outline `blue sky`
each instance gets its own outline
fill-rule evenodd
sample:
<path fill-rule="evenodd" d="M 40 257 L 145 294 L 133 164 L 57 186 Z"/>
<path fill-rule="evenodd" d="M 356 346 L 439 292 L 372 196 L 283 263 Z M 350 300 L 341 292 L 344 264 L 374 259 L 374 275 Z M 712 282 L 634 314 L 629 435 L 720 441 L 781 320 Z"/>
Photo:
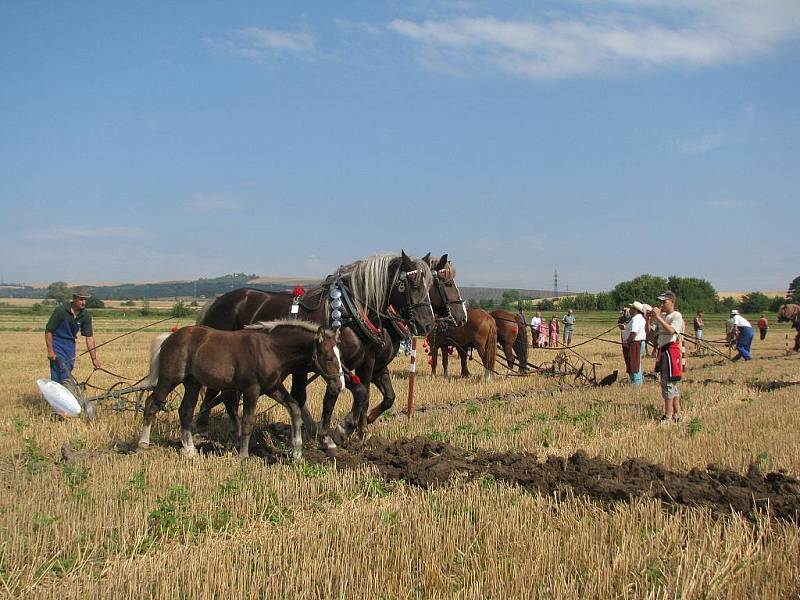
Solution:
<path fill-rule="evenodd" d="M 796 0 L 597 0 L 546 2 L 414 1 L 381 2 L 3 3 L 0 7 L 0 206 L 0 276 L 6 281 L 46 282 L 58 279 L 81 282 L 181 279 L 243 271 L 267 275 L 323 276 L 340 264 L 380 251 L 450 252 L 462 284 L 549 288 L 554 267 L 571 290 L 601 290 L 643 272 L 705 277 L 721 290 L 782 289 L 800 272 L 797 244 L 800 209 L 800 3 Z"/>

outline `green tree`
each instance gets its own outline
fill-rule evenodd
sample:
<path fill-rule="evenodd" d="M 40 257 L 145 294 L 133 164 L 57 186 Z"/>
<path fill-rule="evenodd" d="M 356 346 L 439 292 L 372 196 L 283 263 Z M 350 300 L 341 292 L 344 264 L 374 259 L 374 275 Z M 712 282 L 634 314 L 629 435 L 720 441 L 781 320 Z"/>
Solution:
<path fill-rule="evenodd" d="M 61 281 L 57 281 L 50 284 L 47 289 L 47 298 L 51 298 L 60 303 L 72 299 L 72 290 L 67 286 L 66 282 Z"/>
<path fill-rule="evenodd" d="M 143 316 L 147 316 L 151 314 L 150 300 L 145 298 L 146 299 L 142 299 L 141 304 L 140 314 Z"/>
<path fill-rule="evenodd" d="M 677 295 L 680 308 L 686 312 L 700 310 L 710 311 L 714 310 L 718 300 L 718 294 L 714 287 L 706 280 L 697 278 L 687 277 L 670 276 L 668 280 L 668 288 Z"/>
<path fill-rule="evenodd" d="M 540 311 L 548 311 L 555 310 L 556 306 L 555 302 L 551 299 L 546 298 L 539 301 L 536 308 Z"/>
<path fill-rule="evenodd" d="M 720 300 L 718 306 L 720 307 L 714 312 L 719 312 L 728 311 L 736 308 L 737 304 L 736 300 L 732 297 L 728 296 L 729 297 L 724 297 Z"/>
<path fill-rule="evenodd" d="M 744 312 L 749 313 L 762 313 L 767 311 L 770 306 L 770 298 L 757 290 L 743 296 L 739 304 L 739 309 Z"/>
<path fill-rule="evenodd" d="M 792 280 L 789 286 L 787 294 L 788 299 L 795 303 L 800 303 L 800 275 Z"/>
<path fill-rule="evenodd" d="M 625 281 L 617 284 L 611 293 L 614 300 L 614 306 L 625 306 L 630 303 L 637 300 L 641 302 L 654 303 L 658 294 L 668 288 L 668 282 L 665 278 L 648 274 L 643 274 L 629 281 Z"/>
<path fill-rule="evenodd" d="M 515 304 L 521 297 L 520 291 L 513 289 L 507 289 L 502 294 L 502 305 L 509 306 Z"/>
<path fill-rule="evenodd" d="M 184 317 L 189 316 L 193 313 L 192 309 L 185 305 L 183 301 L 179 301 L 173 305 L 171 311 L 171 317 Z"/>
<path fill-rule="evenodd" d="M 92 296 L 87 299 L 86 304 L 86 308 L 105 308 L 105 303 L 96 296 Z"/>
<path fill-rule="evenodd" d="M 787 303 L 787 301 L 784 297 L 776 296 L 770 299 L 769 312 L 776 312 L 780 309 L 782 305 Z"/>
<path fill-rule="evenodd" d="M 614 303 L 614 298 L 612 292 L 600 292 L 595 295 L 596 305 L 596 310 L 608 311 L 609 310 L 614 310 L 616 307 Z"/>

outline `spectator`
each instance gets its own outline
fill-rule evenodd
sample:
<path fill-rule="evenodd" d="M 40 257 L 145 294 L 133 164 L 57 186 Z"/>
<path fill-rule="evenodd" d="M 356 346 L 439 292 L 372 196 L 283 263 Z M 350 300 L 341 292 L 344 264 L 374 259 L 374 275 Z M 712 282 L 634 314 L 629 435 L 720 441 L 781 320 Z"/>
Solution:
<path fill-rule="evenodd" d="M 550 347 L 556 347 L 558 344 L 559 327 L 559 323 L 557 318 L 555 314 L 553 314 L 549 324 L 550 338 Z"/>
<path fill-rule="evenodd" d="M 626 366 L 626 370 L 633 385 L 640 386 L 643 382 L 643 360 L 646 355 L 646 335 L 647 326 L 645 316 L 647 306 L 635 300 L 629 307 L 629 313 L 631 317 L 628 321 L 623 332 L 623 349 Z"/>
<path fill-rule="evenodd" d="M 77 354 L 77 338 L 79 331 L 86 339 L 86 344 L 93 364 L 96 369 L 101 367 L 96 355 L 92 324 L 92 316 L 86 308 L 86 302 L 90 295 L 87 287 L 79 286 L 75 288 L 71 302 L 58 305 L 51 315 L 45 327 L 45 338 L 48 358 L 50 363 L 51 380 L 60 383 L 69 380 Z"/>
<path fill-rule="evenodd" d="M 694 326 L 695 348 L 695 353 L 698 353 L 700 350 L 701 342 L 703 338 L 704 320 L 704 313 L 702 310 L 698 310 L 694 319 L 693 326 Z"/>
<path fill-rule="evenodd" d="M 739 314 L 737 310 L 731 310 L 731 317 L 734 322 L 734 331 L 737 353 L 732 360 L 738 360 L 742 358 L 747 361 L 752 359 L 750 351 L 754 335 L 753 329 L 750 323 Z"/>
<path fill-rule="evenodd" d="M 541 316 L 539 311 L 536 311 L 533 318 L 532 316 L 530 328 L 531 326 L 532 345 L 535 347 L 539 346 L 539 334 L 540 328 L 542 321 Z"/>
<path fill-rule="evenodd" d="M 539 328 L 539 336 L 538 341 L 540 347 L 547 347 L 548 329 L 548 325 L 545 319 L 541 317 Z"/>
<path fill-rule="evenodd" d="M 760 333 L 760 340 L 765 340 L 767 334 L 768 326 L 768 321 L 764 314 L 762 314 L 758 322 L 758 326 Z"/>
<path fill-rule="evenodd" d="M 568 309 L 567 314 L 563 318 L 564 327 L 563 336 L 563 345 L 566 346 L 572 345 L 571 344 L 575 323 L 575 318 L 573 314 L 573 309 Z"/>
<path fill-rule="evenodd" d="M 681 419 L 680 394 L 678 383 L 682 376 L 681 345 L 679 339 L 684 330 L 684 323 L 682 315 L 674 308 L 677 300 L 675 293 L 668 290 L 657 296 L 661 306 L 654 308 L 650 311 L 651 319 L 656 328 L 658 352 L 656 362 L 656 371 L 660 374 L 661 382 L 661 391 L 664 402 L 664 414 L 661 420 L 662 424 L 667 424 L 671 421 L 678 423 Z"/>

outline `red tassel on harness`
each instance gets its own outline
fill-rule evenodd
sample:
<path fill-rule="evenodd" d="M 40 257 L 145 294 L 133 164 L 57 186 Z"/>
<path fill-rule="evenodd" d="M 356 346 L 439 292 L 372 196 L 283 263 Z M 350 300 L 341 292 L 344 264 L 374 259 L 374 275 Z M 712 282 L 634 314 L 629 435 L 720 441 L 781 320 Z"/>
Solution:
<path fill-rule="evenodd" d="M 170 329 L 171 332 L 174 333 L 178 331 L 178 327 L 176 326 L 172 326 Z"/>
<path fill-rule="evenodd" d="M 294 287 L 292 294 L 295 297 L 299 297 L 304 295 L 305 291 L 304 286 L 300 285 Z"/>
<path fill-rule="evenodd" d="M 354 373 L 350 375 L 351 381 L 354 385 L 358 385 L 361 384 L 361 380 L 359 376 Z"/>

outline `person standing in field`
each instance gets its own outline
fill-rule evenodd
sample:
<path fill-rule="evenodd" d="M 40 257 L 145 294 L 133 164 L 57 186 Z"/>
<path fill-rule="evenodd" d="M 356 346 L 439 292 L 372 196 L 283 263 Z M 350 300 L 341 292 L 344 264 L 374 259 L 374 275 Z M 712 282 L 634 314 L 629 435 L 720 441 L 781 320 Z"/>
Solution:
<path fill-rule="evenodd" d="M 101 365 L 97 358 L 92 325 L 92 317 L 86 306 L 86 302 L 90 295 L 88 288 L 84 286 L 77 286 L 74 291 L 72 301 L 57 306 L 51 315 L 45 327 L 45 339 L 51 374 L 51 380 L 61 383 L 69 379 L 77 354 L 77 337 L 79 331 L 86 339 L 86 345 L 95 368 L 100 369 Z"/>
<path fill-rule="evenodd" d="M 643 382 L 643 365 L 646 352 L 647 323 L 644 315 L 650 307 L 636 301 L 629 305 L 629 313 L 632 317 L 627 321 L 623 334 L 623 350 L 626 367 L 631 383 L 636 386 L 641 386 Z"/>
<path fill-rule="evenodd" d="M 532 317 L 530 326 L 531 330 L 532 344 L 535 347 L 539 346 L 538 342 L 540 325 L 542 321 L 541 316 L 539 311 L 536 311 L 534 316 Z"/>
<path fill-rule="evenodd" d="M 761 341 L 765 340 L 767 334 L 768 326 L 768 321 L 764 314 L 762 314 L 757 324 L 759 329 L 760 335 L 760 339 Z"/>
<path fill-rule="evenodd" d="M 693 325 L 694 329 L 695 345 L 695 351 L 697 354 L 700 350 L 701 342 L 703 338 L 704 320 L 704 314 L 703 310 L 698 310 L 694 319 Z"/>
<path fill-rule="evenodd" d="M 555 314 L 553 314 L 549 324 L 550 338 L 550 347 L 556 347 L 558 344 L 559 327 L 559 323 L 557 318 Z"/>
<path fill-rule="evenodd" d="M 563 336 L 563 345 L 567 346 L 571 345 L 573 333 L 575 325 L 575 318 L 573 313 L 573 309 L 568 309 L 567 314 L 563 318 L 564 327 Z"/>
<path fill-rule="evenodd" d="M 730 318 L 726 322 L 726 341 L 728 346 L 730 347 L 734 346 L 736 338 L 735 337 L 735 330 L 734 319 L 733 317 L 734 313 L 738 314 L 738 311 L 732 309 Z"/>
<path fill-rule="evenodd" d="M 682 376 L 682 369 L 680 337 L 684 330 L 684 323 L 682 314 L 675 309 L 677 298 L 673 291 L 665 290 L 657 298 L 661 306 L 652 309 L 649 314 L 652 321 L 655 325 L 657 336 L 657 343 L 656 372 L 660 374 L 662 398 L 664 402 L 664 413 L 660 423 L 679 422 L 681 418 L 680 393 L 678 383 Z"/>
<path fill-rule="evenodd" d="M 539 327 L 539 334 L 538 341 L 540 347 L 546 347 L 548 344 L 548 325 L 547 320 L 541 317 Z"/>
<path fill-rule="evenodd" d="M 753 329 L 750 323 L 739 314 L 737 310 L 732 310 L 731 314 L 734 324 L 734 337 L 736 345 L 737 353 L 732 360 L 738 360 L 743 357 L 746 361 L 751 360 L 751 346 L 754 335 Z"/>

